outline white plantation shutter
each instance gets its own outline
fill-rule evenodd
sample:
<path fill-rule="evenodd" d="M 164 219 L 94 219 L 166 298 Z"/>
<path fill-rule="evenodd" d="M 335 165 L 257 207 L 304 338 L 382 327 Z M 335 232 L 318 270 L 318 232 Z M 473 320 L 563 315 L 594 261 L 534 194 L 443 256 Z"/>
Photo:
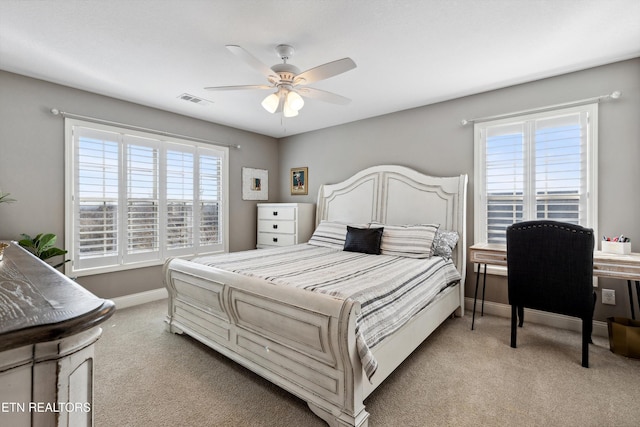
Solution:
<path fill-rule="evenodd" d="M 593 104 L 536 114 L 476 124 L 476 165 L 475 242 L 506 243 L 506 227 L 520 221 L 547 219 L 594 227 L 596 223 L 596 158 L 597 150 L 595 124 L 597 117 L 597 104 Z"/>
<path fill-rule="evenodd" d="M 536 120 L 533 125 L 534 129 L 536 153 L 535 176 L 535 193 L 536 219 L 548 219 L 572 223 L 577 225 L 586 224 L 587 184 L 587 159 L 586 116 L 579 113 L 573 113 L 554 117 Z"/>
<path fill-rule="evenodd" d="M 168 256 L 187 256 L 226 250 L 226 203 L 228 149 L 182 140 L 165 141 L 152 134 L 130 131 L 82 121 L 66 119 L 67 147 L 66 185 L 67 191 L 67 233 L 65 241 L 72 260 L 65 268 L 68 275 L 81 275 L 161 264 Z"/>
<path fill-rule="evenodd" d="M 168 250 L 193 246 L 194 222 L 193 208 L 194 198 L 194 178 L 195 174 L 194 153 L 168 149 L 166 159 L 167 193 L 167 203 L 166 242 Z"/>
<path fill-rule="evenodd" d="M 486 132 L 485 150 L 486 184 L 485 198 L 486 202 L 486 217 L 487 241 L 493 243 L 499 242 L 504 243 L 506 227 L 516 222 L 522 221 L 525 204 L 524 196 L 525 184 L 525 162 L 524 123 L 517 123 L 487 127 Z"/>
<path fill-rule="evenodd" d="M 199 147 L 191 151 L 185 151 L 184 147 L 179 150 L 169 147 L 166 154 L 167 202 L 166 244 L 168 252 L 174 255 L 184 253 L 195 247 L 202 251 L 214 251 L 223 249 L 222 231 L 222 203 L 223 169 L 224 157 L 222 153 L 214 149 Z"/>
<path fill-rule="evenodd" d="M 223 158 L 218 154 L 215 153 L 199 154 L 199 174 L 200 178 L 199 187 L 199 244 L 204 247 L 218 248 L 222 244 L 221 221 L 222 219 L 220 214 L 222 206 L 222 162 Z"/>
<path fill-rule="evenodd" d="M 116 133 L 83 128 L 78 128 L 76 134 L 74 149 L 76 166 L 75 171 L 74 187 L 75 202 L 73 206 L 74 228 L 75 228 L 73 262 L 79 268 L 91 268 L 96 266 L 117 264 L 119 239 L 118 234 L 119 169 L 120 149 L 120 136 Z"/>
<path fill-rule="evenodd" d="M 154 259 L 160 259 L 159 244 L 159 151 L 154 140 L 130 136 L 125 136 L 126 165 L 125 172 L 127 185 L 126 192 L 126 212 L 124 216 L 127 222 L 127 231 L 126 236 L 127 246 L 124 256 L 124 263 Z"/>

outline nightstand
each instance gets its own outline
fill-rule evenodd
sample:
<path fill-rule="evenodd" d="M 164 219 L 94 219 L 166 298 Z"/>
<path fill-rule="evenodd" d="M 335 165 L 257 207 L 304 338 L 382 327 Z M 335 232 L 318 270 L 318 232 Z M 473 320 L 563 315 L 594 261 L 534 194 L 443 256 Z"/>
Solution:
<path fill-rule="evenodd" d="M 311 203 L 258 203 L 258 210 L 257 233 L 257 248 L 265 248 L 269 247 L 294 245 L 307 242 L 311 236 L 314 230 L 315 205 Z"/>

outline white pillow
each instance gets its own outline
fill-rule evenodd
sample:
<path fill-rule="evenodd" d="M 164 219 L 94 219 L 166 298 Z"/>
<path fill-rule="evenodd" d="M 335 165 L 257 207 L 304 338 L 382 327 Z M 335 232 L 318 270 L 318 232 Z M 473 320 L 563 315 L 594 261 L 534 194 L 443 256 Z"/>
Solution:
<path fill-rule="evenodd" d="M 434 238 L 439 226 L 438 224 L 397 225 L 392 225 L 372 223 L 370 227 L 384 227 L 380 249 L 382 255 L 390 255 L 414 258 L 430 258 L 432 254 L 432 247 Z"/>
<path fill-rule="evenodd" d="M 310 245 L 333 248 L 341 250 L 344 248 L 347 232 L 347 224 L 329 221 L 321 221 L 308 242 Z"/>

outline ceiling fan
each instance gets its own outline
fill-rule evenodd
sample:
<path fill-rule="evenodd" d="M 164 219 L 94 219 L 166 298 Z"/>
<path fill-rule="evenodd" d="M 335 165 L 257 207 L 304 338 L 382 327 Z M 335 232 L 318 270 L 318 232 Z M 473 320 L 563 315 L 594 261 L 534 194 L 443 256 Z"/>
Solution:
<path fill-rule="evenodd" d="M 293 117 L 298 115 L 298 111 L 305 105 L 302 97 L 318 99 L 327 102 L 343 105 L 349 104 L 350 99 L 333 93 L 309 87 L 305 85 L 341 74 L 356 67 L 355 62 L 349 58 L 344 58 L 318 66 L 302 72 L 295 66 L 286 62 L 294 55 L 294 48 L 289 45 L 282 44 L 275 47 L 275 51 L 283 62 L 269 67 L 240 46 L 234 45 L 226 45 L 227 49 L 265 76 L 270 84 L 211 87 L 206 87 L 207 90 L 251 90 L 255 89 L 276 90 L 263 100 L 261 105 L 270 113 L 283 112 L 284 117 Z"/>

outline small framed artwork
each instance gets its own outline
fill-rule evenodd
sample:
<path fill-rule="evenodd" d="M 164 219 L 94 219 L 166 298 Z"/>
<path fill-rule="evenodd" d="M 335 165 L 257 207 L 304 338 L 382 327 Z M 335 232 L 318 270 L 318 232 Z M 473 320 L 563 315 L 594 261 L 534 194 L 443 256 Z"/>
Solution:
<path fill-rule="evenodd" d="M 308 195 L 308 167 L 301 167 L 297 168 L 291 168 L 290 181 L 291 195 Z"/>
<path fill-rule="evenodd" d="M 242 170 L 242 196 L 243 200 L 268 200 L 268 170 L 243 167 Z"/>

